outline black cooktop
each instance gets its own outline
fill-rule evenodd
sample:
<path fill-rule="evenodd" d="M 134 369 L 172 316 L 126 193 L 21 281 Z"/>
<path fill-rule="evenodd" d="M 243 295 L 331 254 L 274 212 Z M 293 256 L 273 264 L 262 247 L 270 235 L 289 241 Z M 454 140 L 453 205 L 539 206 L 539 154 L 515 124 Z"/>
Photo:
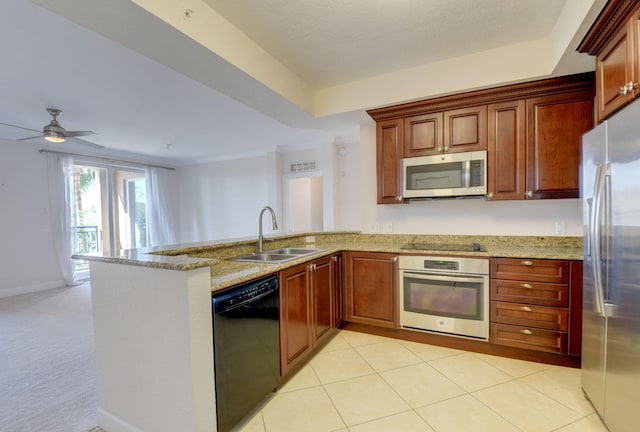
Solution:
<path fill-rule="evenodd" d="M 442 251 L 457 252 L 455 251 L 464 252 L 486 252 L 486 248 L 477 243 L 453 244 L 443 244 L 433 243 L 420 242 L 416 243 L 411 243 L 401 247 L 401 249 L 414 250 L 429 250 Z"/>

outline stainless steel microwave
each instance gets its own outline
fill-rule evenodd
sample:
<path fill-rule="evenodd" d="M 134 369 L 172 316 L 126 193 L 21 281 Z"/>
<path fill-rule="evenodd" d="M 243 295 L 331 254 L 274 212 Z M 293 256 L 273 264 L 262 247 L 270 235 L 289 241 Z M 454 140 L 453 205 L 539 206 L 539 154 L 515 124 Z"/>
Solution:
<path fill-rule="evenodd" d="M 403 198 L 436 198 L 474 196 L 486 196 L 487 184 L 487 151 L 482 151 L 469 152 L 407 158 L 403 159 L 404 180 L 403 193 Z"/>

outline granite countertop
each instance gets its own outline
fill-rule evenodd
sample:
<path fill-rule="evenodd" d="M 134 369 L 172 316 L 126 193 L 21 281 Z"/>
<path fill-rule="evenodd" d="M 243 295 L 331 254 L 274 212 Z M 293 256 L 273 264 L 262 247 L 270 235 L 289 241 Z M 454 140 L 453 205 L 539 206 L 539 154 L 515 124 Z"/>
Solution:
<path fill-rule="evenodd" d="M 318 252 L 282 263 L 270 264 L 231 261 L 230 258 L 255 253 L 256 239 L 241 239 L 187 244 L 84 255 L 73 255 L 78 259 L 183 271 L 206 267 L 211 267 L 212 291 L 218 290 L 341 251 L 352 251 L 434 255 L 441 256 L 500 257 L 513 258 L 582 260 L 582 237 L 486 236 L 420 235 L 364 234 L 353 232 L 331 232 L 277 236 L 265 238 L 265 251 L 285 247 L 305 247 L 322 249 Z M 482 245 L 482 251 L 443 251 L 441 247 L 450 244 L 470 246 L 473 242 Z M 407 244 L 422 245 L 411 249 L 404 248 Z"/>

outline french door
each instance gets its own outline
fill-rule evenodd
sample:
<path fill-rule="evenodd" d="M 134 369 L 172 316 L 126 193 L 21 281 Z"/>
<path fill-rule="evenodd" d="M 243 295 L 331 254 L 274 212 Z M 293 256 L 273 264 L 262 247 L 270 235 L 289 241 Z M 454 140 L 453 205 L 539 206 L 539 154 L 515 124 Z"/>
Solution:
<path fill-rule="evenodd" d="M 146 188 L 144 171 L 135 169 L 76 162 L 74 166 L 74 199 L 70 205 L 74 221 L 75 253 L 89 253 L 146 247 L 148 243 L 146 216 Z M 84 279 L 88 277 L 88 264 L 79 260 L 76 264 L 75 279 Z"/>

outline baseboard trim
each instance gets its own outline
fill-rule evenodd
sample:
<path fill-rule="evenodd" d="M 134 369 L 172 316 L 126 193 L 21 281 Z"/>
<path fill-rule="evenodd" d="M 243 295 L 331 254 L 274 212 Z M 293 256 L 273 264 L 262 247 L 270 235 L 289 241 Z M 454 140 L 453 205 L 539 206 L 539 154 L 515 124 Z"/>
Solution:
<path fill-rule="evenodd" d="M 36 284 L 28 285 L 0 290 L 0 298 L 2 298 L 31 293 L 49 290 L 50 289 L 61 288 L 67 286 L 66 282 L 63 280 L 57 280 Z"/>
<path fill-rule="evenodd" d="M 129 424 L 123 420 L 116 416 L 101 408 L 98 408 L 97 414 L 98 422 L 99 426 L 104 430 L 110 432 L 144 432 L 136 427 Z"/>

